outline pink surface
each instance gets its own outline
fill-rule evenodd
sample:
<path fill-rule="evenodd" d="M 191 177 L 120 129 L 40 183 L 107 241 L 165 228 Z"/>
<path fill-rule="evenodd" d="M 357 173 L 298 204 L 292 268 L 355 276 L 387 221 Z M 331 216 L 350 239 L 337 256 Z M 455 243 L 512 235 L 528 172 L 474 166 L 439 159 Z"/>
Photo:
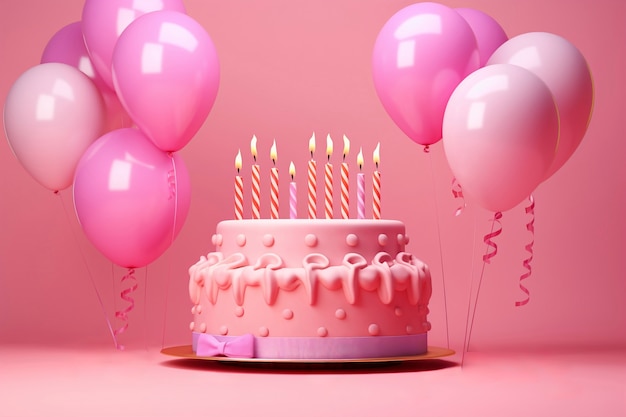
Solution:
<path fill-rule="evenodd" d="M 238 416 L 254 414 L 277 416 L 437 416 L 581 417 L 594 416 L 622 416 L 626 414 L 625 386 L 626 358 L 623 351 L 575 351 L 495 354 L 469 353 L 462 368 L 453 364 L 455 359 L 423 362 L 385 367 L 293 370 L 289 368 L 275 369 L 249 368 L 177 359 L 162 355 L 153 350 L 118 352 L 108 349 L 47 349 L 17 346 L 0 346 L 0 356 L 3 360 L 0 381 L 1 414 L 13 416 L 61 415 L 66 416 L 187 416 L 191 415 Z"/>
<path fill-rule="evenodd" d="M 192 202 L 187 221 L 174 245 L 146 269 L 137 271 L 139 287 L 127 331 L 121 336 L 126 346 L 166 346 L 189 343 L 188 267 L 209 250 L 217 221 L 232 218 L 233 157 L 241 147 L 246 173 L 250 165 L 249 143 L 253 133 L 258 137 L 263 217 L 269 217 L 269 149 L 275 137 L 279 148 L 277 166 L 284 177 L 291 159 L 303 174 L 309 156 L 307 142 L 314 130 L 321 139 L 329 132 L 336 141 L 345 133 L 352 140 L 354 157 L 357 143 L 368 156 L 380 140 L 383 218 L 403 220 L 411 237 L 410 251 L 430 265 L 434 287 L 429 319 L 434 326 L 429 335 L 432 344 L 461 350 L 466 324 L 470 288 L 475 292 L 481 269 L 482 236 L 489 232 L 491 214 L 471 205 L 457 218 L 453 215 L 460 202 L 450 194 L 452 176 L 439 143 L 427 154 L 403 134 L 389 118 L 375 94 L 370 64 L 374 40 L 387 19 L 412 1 L 325 0 L 306 3 L 283 0 L 212 2 L 187 0 L 186 10 L 205 27 L 215 44 L 220 59 L 222 79 L 213 110 L 195 138 L 181 152 L 191 176 Z M 449 7 L 472 7 L 492 15 L 511 37 L 528 31 L 553 31 L 579 47 L 592 70 L 596 94 L 594 113 L 586 137 L 565 166 L 536 190 L 535 252 L 531 277 L 524 281 L 531 294 L 530 304 L 516 308 L 514 302 L 524 297 L 518 285 L 530 236 L 524 225 L 529 221 L 521 205 L 503 214 L 503 233 L 496 238 L 500 252 L 485 270 L 472 336 L 473 348 L 626 345 L 626 311 L 623 260 L 626 247 L 626 165 L 622 160 L 626 154 L 624 54 L 626 3 L 618 0 L 529 0 L 520 8 L 498 0 L 445 0 Z M 113 346 L 95 288 L 111 321 L 115 310 L 126 307 L 119 297 L 124 269 L 113 266 L 87 241 L 74 216 L 70 189 L 55 195 L 32 179 L 11 153 L 6 141 L 0 141 L 0 318 L 0 342 L 18 342 L 36 345 L 67 343 L 81 349 L 88 345 Z M 38 63 L 47 41 L 60 28 L 81 18 L 82 0 L 0 2 L 0 48 L 3 52 L 0 97 L 3 103 L 11 84 L 28 68 Z M 574 398 L 586 407 L 603 405 L 607 367 L 603 367 L 587 391 L 585 364 L 537 367 L 531 372 L 518 363 L 503 361 L 490 363 L 491 377 L 476 375 L 480 389 L 505 390 L 498 378 L 517 382 L 541 401 L 555 397 Z M 39 385 L 45 403 L 73 406 L 50 390 L 74 388 L 72 378 L 86 378 L 93 389 L 85 396 L 111 411 L 130 402 L 131 389 L 141 382 L 137 372 L 126 372 L 123 358 L 105 349 L 103 357 L 59 352 L 60 364 L 75 358 L 87 368 L 73 369 L 62 383 Z M 450 370 L 439 373 L 401 374 L 387 398 L 409 404 L 417 391 L 416 377 L 440 383 L 426 385 L 432 411 L 450 398 L 439 393 Z M 42 368 L 55 375 L 60 367 L 44 357 L 38 362 L 3 355 L 15 376 L 9 401 L 30 401 L 30 389 L 17 396 Z M 297 387 L 287 387 L 290 394 L 315 387 L 328 395 L 320 409 L 342 398 L 342 389 L 330 390 L 321 378 L 302 376 Z M 177 374 L 198 382 L 208 375 L 154 366 L 154 357 L 139 359 L 141 373 Z M 116 395 L 100 397 L 93 362 L 116 364 L 101 374 L 123 399 L 116 405 Z M 456 380 L 461 402 L 486 410 L 490 403 L 473 396 L 470 381 Z M 517 401 L 521 397 L 511 390 L 508 395 L 492 397 L 493 406 L 525 410 L 540 406 Z M 137 397 L 157 409 L 151 389 L 165 394 L 174 385 L 150 383 Z M 288 217 L 288 182 L 281 183 L 281 216 Z M 574 371 L 574 385 L 562 389 L 557 383 Z M 323 146 L 317 146 L 318 176 L 323 171 Z M 222 412 L 234 398 L 234 391 L 219 400 Z M 222 383 L 231 388 L 242 375 L 227 376 Z M 283 396 L 294 405 L 304 394 Z M 306 213 L 306 198 L 298 200 L 300 213 Z M 376 387 L 385 387 L 385 379 L 375 374 Z M 270 399 L 254 396 L 257 405 L 267 405 Z M 508 374 L 511 365 L 519 372 L 515 379 Z M 338 166 L 342 157 L 337 151 L 332 160 Z M 185 404 L 191 397 L 188 392 L 177 402 Z M 244 204 L 244 216 L 250 216 L 250 204 Z M 362 391 L 373 394 L 374 383 Z M 371 217 L 371 205 L 367 203 L 366 216 Z"/>

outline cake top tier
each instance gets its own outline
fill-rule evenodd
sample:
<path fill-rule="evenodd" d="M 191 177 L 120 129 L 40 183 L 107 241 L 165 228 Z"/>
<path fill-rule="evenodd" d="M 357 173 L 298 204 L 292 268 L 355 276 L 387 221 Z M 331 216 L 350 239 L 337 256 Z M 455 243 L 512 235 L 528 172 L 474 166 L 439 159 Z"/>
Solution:
<path fill-rule="evenodd" d="M 271 220 L 235 220 L 223 221 L 218 224 L 216 233 L 213 237 L 213 243 L 218 251 L 226 257 L 238 253 L 244 254 L 249 259 L 257 259 L 268 253 L 280 254 L 287 267 L 301 267 L 304 258 L 311 254 L 321 254 L 333 265 L 340 265 L 346 254 L 354 253 L 363 257 L 367 262 L 371 262 L 378 253 L 387 253 L 392 257 L 405 250 L 405 246 L 408 242 L 403 222 L 393 220 L 360 220 L 318 219 L 314 220 L 296 219 L 273 219 Z"/>

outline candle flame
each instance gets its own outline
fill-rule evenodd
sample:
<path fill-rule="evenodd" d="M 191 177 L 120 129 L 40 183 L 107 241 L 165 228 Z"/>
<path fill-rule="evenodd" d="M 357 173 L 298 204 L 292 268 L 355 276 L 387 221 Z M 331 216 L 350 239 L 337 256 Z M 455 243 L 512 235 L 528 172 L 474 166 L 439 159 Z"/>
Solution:
<path fill-rule="evenodd" d="M 373 161 L 377 168 L 380 162 L 380 143 L 378 143 L 373 153 Z"/>
<path fill-rule="evenodd" d="M 290 174 L 292 181 L 295 177 L 295 166 L 292 160 L 289 167 L 289 176 Z"/>
<path fill-rule="evenodd" d="M 237 156 L 236 154 L 235 163 L 235 167 L 238 173 L 241 170 L 242 166 L 242 159 L 241 152 L 239 149 Z"/>
<path fill-rule="evenodd" d="M 359 167 L 360 171 L 362 168 L 364 163 L 364 159 L 362 151 L 362 147 L 361 147 L 357 156 L 357 163 Z"/>
<path fill-rule="evenodd" d="M 250 144 L 251 149 L 251 153 L 255 161 L 256 161 L 257 155 L 257 139 L 255 135 L 254 134 L 251 140 L 251 146 Z"/>
<path fill-rule="evenodd" d="M 350 148 L 350 142 L 347 136 L 344 133 L 343 138 L 344 147 L 343 152 L 343 158 L 345 161 L 345 159 L 349 152 Z"/>
<path fill-rule="evenodd" d="M 315 134 L 314 131 L 309 141 L 309 150 L 311 154 L 311 157 L 313 157 L 313 153 L 314 153 L 316 148 L 315 139 Z"/>
<path fill-rule="evenodd" d="M 270 158 L 271 158 L 273 163 L 275 164 L 277 160 L 277 155 L 276 142 L 274 138 L 273 144 L 270 150 Z"/>
<path fill-rule="evenodd" d="M 327 149 L 326 151 L 328 159 L 330 160 L 330 158 L 333 152 L 333 142 L 331 137 L 329 133 L 327 136 Z"/>

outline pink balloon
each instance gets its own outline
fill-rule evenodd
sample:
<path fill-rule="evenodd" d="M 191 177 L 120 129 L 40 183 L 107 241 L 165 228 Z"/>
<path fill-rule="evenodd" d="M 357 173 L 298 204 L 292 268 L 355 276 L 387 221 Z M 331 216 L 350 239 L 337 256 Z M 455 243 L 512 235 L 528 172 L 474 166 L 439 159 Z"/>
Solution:
<path fill-rule="evenodd" d="M 398 127 L 414 142 L 424 145 L 433 144 L 441 139 L 441 126 L 446 104 L 455 87 L 470 73 L 478 68 L 479 62 L 478 49 L 474 35 L 470 26 L 457 12 L 445 6 L 435 3 L 424 2 L 411 5 L 402 9 L 390 18 L 380 31 L 375 43 L 373 53 L 373 78 L 377 94 L 386 111 Z"/>
<path fill-rule="evenodd" d="M 129 0 L 86 0 L 83 8 L 81 22 L 86 46 L 96 70 L 110 89 L 114 88 L 112 79 L 111 66 L 113 51 L 118 38 L 128 25 L 138 17 L 147 13 L 160 10 L 173 10 L 185 13 L 186 11 L 182 0 L 149 0 L 145 1 Z"/>
<path fill-rule="evenodd" d="M 82 155 L 92 142 L 102 134 L 104 123 L 104 109 L 102 99 L 97 89 L 87 76 L 71 66 L 60 63 L 44 63 L 28 69 L 13 84 L 7 96 L 4 111 L 5 132 L 12 151 L 23 166 L 37 181 L 50 190 L 58 191 L 71 186 L 76 166 Z"/>
<path fill-rule="evenodd" d="M 479 66 L 483 67 L 496 49 L 501 45 L 508 40 L 508 37 L 503 29 L 494 18 L 483 12 L 475 9 L 467 8 L 456 8 L 455 10 L 465 19 L 472 29 L 476 38 L 479 52 L 480 60 Z"/>
<path fill-rule="evenodd" d="M 593 82 L 589 67 L 584 57 L 576 47 L 564 38 L 550 33 L 540 32 L 533 32 L 517 36 L 509 40 L 496 50 L 490 59 L 488 65 L 505 63 L 520 66 L 532 72 L 544 81 L 552 93 L 560 114 L 560 138 L 556 156 L 550 168 L 546 174 L 545 179 L 551 176 L 564 165 L 578 147 L 586 133 L 591 117 L 594 99 L 594 93 Z"/>
<path fill-rule="evenodd" d="M 116 94 L 97 73 L 94 68 L 86 48 L 84 41 L 80 22 L 74 22 L 60 29 L 49 41 L 42 54 L 41 63 L 57 62 L 70 65 L 78 69 L 89 77 L 94 83 L 99 90 L 104 100 L 106 116 L 104 132 L 124 127 L 128 127 L 132 126 L 132 121 L 122 106 L 118 99 Z"/>
<path fill-rule="evenodd" d="M 531 194 L 544 177 L 555 155 L 559 131 L 558 112 L 549 89 L 539 78 L 529 71 L 513 65 L 501 64 L 483 67 L 471 74 L 459 85 L 450 98 L 443 120 L 443 140 L 444 150 L 452 172 L 463 188 L 480 206 L 495 212 L 511 209 Z"/>
<path fill-rule="evenodd" d="M 212 107 L 217 94 L 219 82 L 219 64 L 216 50 L 211 39 L 202 26 L 192 18 L 182 13 L 167 11 L 158 11 L 141 16 L 131 23 L 120 37 L 113 54 L 113 75 L 115 86 L 122 103 L 137 125 L 161 149 L 167 151 L 177 151 L 186 145 L 202 126 Z"/>
<path fill-rule="evenodd" d="M 155 147 L 147 137 L 136 129 L 129 128 L 112 131 L 102 136 L 88 149 L 77 167 L 74 185 L 74 204 L 79 221 L 86 235 L 96 248 L 115 264 L 130 268 L 142 267 L 157 259 L 171 244 L 183 225 L 190 206 L 190 184 L 189 175 L 182 158 L 176 154 L 168 154 Z"/>

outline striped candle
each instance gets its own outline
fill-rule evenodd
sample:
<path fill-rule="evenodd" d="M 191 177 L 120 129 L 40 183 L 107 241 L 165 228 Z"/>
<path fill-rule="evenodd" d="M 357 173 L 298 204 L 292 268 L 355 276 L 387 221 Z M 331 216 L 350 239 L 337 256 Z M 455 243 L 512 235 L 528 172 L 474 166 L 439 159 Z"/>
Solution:
<path fill-rule="evenodd" d="M 348 165 L 345 161 L 347 156 L 349 152 L 350 144 L 349 140 L 345 134 L 343 137 L 344 144 L 343 157 L 343 161 L 341 165 L 341 213 L 342 219 L 349 219 L 349 169 Z"/>
<path fill-rule="evenodd" d="M 330 162 L 330 158 L 332 154 L 333 150 L 333 143 L 329 134 L 327 137 L 327 161 L 328 161 L 325 165 L 325 219 L 333 219 L 333 167 Z"/>
<path fill-rule="evenodd" d="M 365 177 L 362 171 L 364 160 L 361 148 L 357 157 L 357 164 L 359 167 L 359 172 L 357 175 L 357 219 L 365 219 Z"/>
<path fill-rule="evenodd" d="M 380 172 L 378 168 L 380 160 L 380 144 L 379 142 L 373 154 L 373 160 L 376 168 L 373 174 L 373 219 L 381 219 L 381 177 Z"/>
<path fill-rule="evenodd" d="M 271 219 L 279 219 L 279 202 L 278 198 L 279 194 L 279 181 L 278 170 L 275 166 L 277 159 L 276 143 L 275 139 L 271 148 L 270 156 L 274 165 L 270 171 L 270 209 Z"/>
<path fill-rule="evenodd" d="M 297 219 L 297 188 L 295 180 L 295 167 L 292 161 L 289 168 L 289 173 L 291 177 L 289 199 L 290 215 L 290 219 Z"/>
<path fill-rule="evenodd" d="M 235 165 L 237 172 L 235 179 L 235 217 L 238 221 L 243 219 L 243 178 L 239 175 L 242 165 L 242 161 L 241 152 L 239 151 L 235 159 Z"/>
<path fill-rule="evenodd" d="M 251 152 L 254 160 L 254 164 L 252 166 L 252 219 L 260 219 L 260 168 L 257 163 L 257 146 L 256 148 L 257 139 L 254 134 L 251 141 Z"/>
<path fill-rule="evenodd" d="M 308 218 L 313 219 L 317 218 L 317 209 L 316 205 L 317 201 L 316 176 L 316 161 L 312 158 L 315 151 L 315 136 L 314 132 L 310 139 L 309 144 L 309 150 L 311 155 L 311 159 L 308 163 Z"/>

